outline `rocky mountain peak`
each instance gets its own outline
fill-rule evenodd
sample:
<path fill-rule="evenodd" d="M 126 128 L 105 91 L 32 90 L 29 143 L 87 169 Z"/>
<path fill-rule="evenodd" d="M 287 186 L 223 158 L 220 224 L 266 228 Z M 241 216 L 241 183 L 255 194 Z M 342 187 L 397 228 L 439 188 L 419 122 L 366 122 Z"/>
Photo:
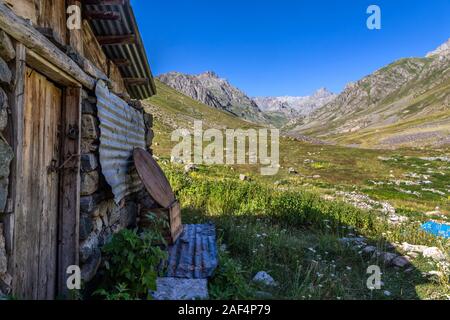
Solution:
<path fill-rule="evenodd" d="M 209 78 L 216 79 L 220 79 L 220 78 L 217 73 L 216 73 L 213 71 L 207 71 L 199 75 L 198 76 L 198 77 L 203 78 Z"/>
<path fill-rule="evenodd" d="M 428 53 L 426 56 L 428 58 L 436 56 L 450 56 L 450 37 L 445 43 L 440 46 L 435 50 Z"/>

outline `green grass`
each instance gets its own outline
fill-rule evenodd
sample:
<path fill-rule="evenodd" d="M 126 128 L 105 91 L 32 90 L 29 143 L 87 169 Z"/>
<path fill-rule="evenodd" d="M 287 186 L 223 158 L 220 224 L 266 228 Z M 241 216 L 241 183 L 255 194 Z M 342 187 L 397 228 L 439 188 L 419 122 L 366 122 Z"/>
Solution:
<path fill-rule="evenodd" d="M 260 181 L 246 182 L 239 181 L 233 172 L 224 168 L 209 171 L 208 167 L 202 167 L 196 172 L 186 175 L 181 168 L 168 164 L 162 165 L 183 206 L 183 222 L 196 223 L 212 221 L 216 224 L 220 241 L 226 248 L 224 263 L 211 283 L 215 298 L 235 298 L 254 299 L 263 291 L 274 299 L 411 299 L 435 297 L 439 298 L 449 293 L 447 286 L 424 280 L 420 272 L 432 270 L 427 261 L 418 260 L 412 271 L 406 272 L 383 266 L 381 262 L 365 257 L 341 243 L 339 239 L 353 234 L 366 236 L 372 244 L 383 250 L 392 242 L 405 242 L 444 246 L 449 246 L 421 232 L 417 224 L 412 224 L 400 229 L 389 224 L 374 212 L 363 211 L 344 203 L 323 201 L 317 193 L 299 190 L 286 192 L 281 187 L 277 189 Z M 366 285 L 368 265 L 378 264 L 382 267 L 385 286 L 383 290 L 371 292 Z M 250 282 L 253 275 L 262 270 L 269 272 L 280 284 L 275 288 L 264 288 Z M 388 297 L 384 295 L 385 289 L 393 294 Z"/>
<path fill-rule="evenodd" d="M 385 251 L 394 242 L 438 246 L 449 252 L 448 244 L 420 231 L 420 222 L 433 218 L 424 214 L 439 207 L 441 214 L 450 215 L 449 182 L 450 164 L 438 161 L 422 161 L 419 157 L 450 156 L 450 149 L 428 149 L 372 150 L 329 145 L 313 145 L 282 137 L 280 143 L 280 171 L 274 176 L 264 177 L 260 175 L 260 167 L 247 165 L 221 166 L 199 166 L 198 170 L 185 175 L 182 166 L 169 164 L 170 152 L 175 143 L 170 141 L 170 133 L 176 128 L 191 128 L 194 119 L 202 119 L 206 128 L 248 128 L 254 126 L 228 114 L 198 103 L 157 82 L 158 95 L 146 102 L 147 110 L 155 115 L 155 138 L 153 148 L 183 206 L 183 223 L 214 221 L 217 227 L 220 245 L 225 243 L 226 251 L 221 252 L 221 263 L 216 275 L 210 283 L 211 299 L 256 299 L 262 297 L 280 299 L 443 299 L 449 294 L 448 279 L 427 280 L 421 274 L 439 268 L 421 257 L 413 261 L 414 267 L 409 272 L 383 267 L 383 290 L 371 292 L 366 286 L 366 270 L 369 265 L 381 263 L 344 246 L 337 239 L 354 234 L 364 235 L 372 245 Z M 378 201 L 386 201 L 395 207 L 398 214 L 408 217 L 410 221 L 400 227 L 389 224 L 378 211 L 364 211 L 342 202 L 335 196 L 338 191 L 363 193 Z M 262 270 L 270 273 L 280 285 L 276 288 L 264 288 L 250 282 L 255 273 Z M 418 186 L 401 183 L 397 186 L 393 181 L 402 180 L 413 182 L 420 179 L 404 176 L 410 173 L 429 176 L 430 184 Z M 252 181 L 238 181 L 241 173 L 248 175 Z M 445 192 L 444 196 L 421 189 L 427 188 Z M 433 116 L 433 121 L 445 120 L 445 115 Z M 391 130 L 402 130 L 415 124 L 410 123 Z M 403 191 L 421 192 L 420 198 Z M 288 172 L 291 167 L 298 171 L 295 175 Z M 324 197 L 336 197 L 335 201 L 326 201 Z M 390 291 L 393 295 L 385 296 L 384 290 Z"/>

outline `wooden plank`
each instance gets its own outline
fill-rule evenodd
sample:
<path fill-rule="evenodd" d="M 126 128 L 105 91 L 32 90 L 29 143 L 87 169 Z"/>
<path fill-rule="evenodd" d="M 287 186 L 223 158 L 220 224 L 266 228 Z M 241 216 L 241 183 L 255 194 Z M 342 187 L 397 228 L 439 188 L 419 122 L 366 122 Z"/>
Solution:
<path fill-rule="evenodd" d="M 132 44 L 136 43 L 136 38 L 134 34 L 131 34 L 127 35 L 117 35 L 97 36 L 96 38 L 100 45 L 115 45 Z"/>
<path fill-rule="evenodd" d="M 151 81 L 147 78 L 123 78 L 124 83 L 129 86 L 133 86 L 144 85 L 148 84 Z"/>
<path fill-rule="evenodd" d="M 34 51 L 39 55 L 46 58 L 49 62 L 68 74 L 69 74 L 84 86 L 89 89 L 94 89 L 96 82 L 96 80 L 88 75 L 71 59 L 60 50 L 49 40 L 26 22 L 24 19 L 19 17 L 2 2 L 0 2 L 0 28 L 2 29 L 18 41 L 23 43 L 28 48 Z"/>
<path fill-rule="evenodd" d="M 14 151 L 15 157 L 12 163 L 10 176 L 11 192 L 10 196 L 13 201 L 14 210 L 16 213 L 21 204 L 23 175 L 22 170 L 22 157 L 23 135 L 24 113 L 24 84 L 26 68 L 26 48 L 20 43 L 16 43 L 16 57 L 14 69 L 15 78 L 13 90 L 9 100 L 12 114 L 12 136 L 11 145 Z M 15 215 L 8 215 L 8 218 L 5 222 L 7 252 L 11 253 L 9 261 L 9 266 L 10 273 L 14 274 L 14 245 L 15 223 Z"/>
<path fill-rule="evenodd" d="M 85 58 L 93 63 L 101 70 L 105 73 L 107 73 L 107 58 L 101 47 L 97 41 L 95 35 L 90 26 L 88 21 L 84 19 L 82 29 L 83 33 L 84 53 Z"/>
<path fill-rule="evenodd" d="M 67 17 L 66 12 L 65 1 L 45 0 L 40 0 L 38 8 L 39 9 L 37 23 L 39 27 L 48 28 L 52 29 L 52 34 L 54 38 L 59 44 L 63 45 L 67 44 L 67 31 L 66 21 Z"/>
<path fill-rule="evenodd" d="M 36 70 L 40 70 L 44 75 L 53 81 L 65 86 L 81 86 L 81 84 L 74 78 L 70 75 L 55 66 L 31 50 L 27 50 L 27 64 L 31 67 Z"/>
<path fill-rule="evenodd" d="M 59 252 L 58 275 L 58 294 L 67 298 L 69 294 L 66 284 L 67 276 L 66 271 L 69 266 L 74 265 L 79 265 L 79 226 L 80 204 L 80 149 L 81 139 L 79 133 L 76 139 L 71 139 L 68 135 L 69 130 L 75 128 L 79 131 L 81 127 L 81 99 L 82 88 L 66 88 L 65 91 L 62 115 L 62 144 L 61 148 L 62 152 L 62 163 L 68 162 L 61 172 L 60 183 L 60 208 L 59 231 Z"/>

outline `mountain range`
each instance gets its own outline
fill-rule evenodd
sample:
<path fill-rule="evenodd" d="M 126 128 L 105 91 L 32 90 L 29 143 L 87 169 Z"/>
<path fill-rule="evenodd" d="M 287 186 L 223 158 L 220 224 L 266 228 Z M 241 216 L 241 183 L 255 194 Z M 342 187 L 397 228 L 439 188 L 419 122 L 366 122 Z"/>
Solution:
<path fill-rule="evenodd" d="M 438 146 L 450 143 L 450 40 L 424 57 L 400 59 L 355 82 L 348 84 L 341 94 L 334 94 L 324 88 L 318 90 L 310 96 L 258 97 L 252 98 L 213 72 L 207 72 L 197 75 L 188 75 L 177 72 L 173 72 L 159 76 L 159 80 L 176 90 L 207 105 L 224 111 L 247 121 L 265 125 L 271 125 L 281 128 L 284 134 L 294 137 L 308 136 L 313 138 L 331 142 L 355 146 L 388 148 L 393 147 L 431 145 Z"/>

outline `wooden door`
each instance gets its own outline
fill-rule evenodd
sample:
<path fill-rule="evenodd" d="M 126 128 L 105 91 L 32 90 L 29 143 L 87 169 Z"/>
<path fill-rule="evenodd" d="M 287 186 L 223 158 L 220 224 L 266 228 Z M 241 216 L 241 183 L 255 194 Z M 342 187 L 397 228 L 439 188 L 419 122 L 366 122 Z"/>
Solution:
<path fill-rule="evenodd" d="M 23 190 L 21 207 L 15 218 L 14 253 L 14 292 L 18 298 L 29 299 L 54 299 L 56 294 L 58 238 L 57 230 L 58 224 L 59 173 L 56 169 L 60 164 L 60 137 L 59 126 L 61 122 L 62 91 L 45 77 L 34 70 L 27 69 L 25 81 L 25 92 L 23 144 L 23 172 L 21 184 Z"/>

